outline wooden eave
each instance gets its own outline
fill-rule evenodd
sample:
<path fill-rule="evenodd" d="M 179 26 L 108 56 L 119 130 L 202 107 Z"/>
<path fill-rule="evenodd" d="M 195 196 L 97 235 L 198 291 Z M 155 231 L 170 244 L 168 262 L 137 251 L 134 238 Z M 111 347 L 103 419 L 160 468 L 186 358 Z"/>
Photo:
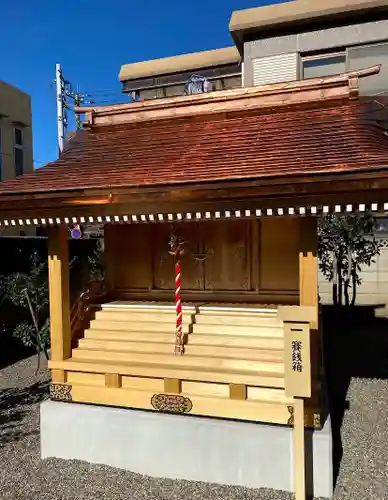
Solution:
<path fill-rule="evenodd" d="M 293 105 L 332 99 L 358 98 L 358 79 L 380 73 L 381 65 L 377 65 L 366 69 L 354 71 L 345 74 L 322 78 L 278 84 L 268 85 L 260 87 L 243 88 L 200 94 L 158 99 L 126 104 L 121 104 L 110 106 L 84 106 L 75 108 L 76 112 L 85 114 L 86 118 L 84 124 L 85 128 L 102 125 L 111 125 L 123 123 L 133 123 L 161 119 L 167 119 L 213 113 L 228 112 Z"/>
<path fill-rule="evenodd" d="M 237 204 L 242 201 L 259 199 L 267 203 L 288 204 L 298 200 L 311 201 L 329 199 L 354 199 L 354 193 L 362 192 L 365 197 L 372 200 L 388 189 L 388 163 L 371 171 L 365 169 L 354 172 L 338 171 L 334 173 L 278 176 L 250 179 L 208 181 L 180 183 L 141 185 L 126 187 L 103 186 L 98 188 L 85 186 L 74 189 L 45 189 L 41 191 L 6 191 L 0 194 L 0 212 L 2 217 L 38 217 L 54 211 L 58 214 L 84 214 L 105 213 L 143 206 L 156 207 L 175 207 L 183 210 L 187 207 L 202 204 Z M 265 107 L 274 107 L 338 99 L 358 99 L 358 79 L 378 73 L 380 66 L 370 68 L 332 77 L 253 88 L 236 89 L 227 91 L 142 102 L 125 105 L 79 108 L 88 114 L 87 126 L 93 127 L 126 122 L 137 122 L 182 116 L 227 112 L 239 110 L 248 111 Z"/>
<path fill-rule="evenodd" d="M 0 211 L 2 218 L 33 217 L 43 217 L 54 212 L 58 215 L 86 215 L 122 213 L 139 210 L 162 211 L 189 211 L 199 207 L 204 210 L 208 207 L 236 207 L 259 201 L 267 206 L 291 206 L 295 204 L 313 204 L 342 203 L 346 201 L 354 203 L 362 197 L 362 202 L 388 201 L 388 164 L 381 171 L 349 173 L 341 172 L 334 174 L 299 176 L 288 178 L 271 178 L 262 180 L 219 182 L 193 186 L 140 187 L 134 188 L 80 190 L 66 192 L 40 193 L 33 196 L 27 194 L 19 195 L 0 195 Z"/>

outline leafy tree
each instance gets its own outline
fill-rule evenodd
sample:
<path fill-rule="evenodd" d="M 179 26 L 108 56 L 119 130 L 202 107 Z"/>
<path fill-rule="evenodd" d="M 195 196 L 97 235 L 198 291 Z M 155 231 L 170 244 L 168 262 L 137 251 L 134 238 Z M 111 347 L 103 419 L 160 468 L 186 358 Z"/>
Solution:
<path fill-rule="evenodd" d="M 27 319 L 20 321 L 13 331 L 13 336 L 19 339 L 27 347 L 35 348 L 39 355 L 42 351 L 48 360 L 48 350 L 50 346 L 49 294 L 48 275 L 48 269 L 47 260 L 41 260 L 37 251 L 30 256 L 30 267 L 27 273 L 16 272 L 9 275 L 0 276 L 0 303 L 7 300 L 17 307 L 27 311 Z M 98 242 L 92 254 L 88 258 L 89 270 L 89 279 L 96 281 L 103 281 L 105 273 L 102 244 Z M 70 271 L 78 257 L 74 257 L 69 264 Z M 4 329 L 0 324 L 0 336 Z M 40 357 L 38 355 L 38 369 Z"/>
<path fill-rule="evenodd" d="M 88 257 L 89 271 L 89 279 L 93 281 L 100 282 L 104 281 L 105 275 L 104 250 L 103 245 L 103 240 L 97 240 L 96 246 L 91 256 Z"/>
<path fill-rule="evenodd" d="M 333 305 L 342 305 L 344 300 L 346 306 L 355 305 L 357 288 L 361 283 L 360 273 L 362 266 L 369 266 L 375 262 L 374 258 L 380 253 L 380 246 L 375 236 L 376 220 L 370 212 L 345 216 L 330 215 L 320 218 L 318 226 L 318 244 L 319 266 L 323 276 L 333 284 Z"/>
<path fill-rule="evenodd" d="M 1 277 L 0 282 L 0 289 L 3 300 L 7 299 L 16 306 L 27 310 L 29 314 L 29 320 L 23 320 L 16 326 L 13 332 L 13 336 L 21 340 L 24 345 L 28 347 L 35 347 L 38 353 L 43 351 L 47 359 L 50 339 L 49 332 L 49 303 L 48 280 L 48 270 L 46 261 L 42 262 L 37 251 L 30 256 L 30 268 L 28 273 L 22 273 L 18 272 Z"/>

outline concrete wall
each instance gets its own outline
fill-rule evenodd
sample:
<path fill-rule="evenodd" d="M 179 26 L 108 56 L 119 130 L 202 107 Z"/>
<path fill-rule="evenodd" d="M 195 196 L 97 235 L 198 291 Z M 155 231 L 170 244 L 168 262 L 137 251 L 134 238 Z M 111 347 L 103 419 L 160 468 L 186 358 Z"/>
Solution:
<path fill-rule="evenodd" d="M 305 54 L 322 51 L 332 51 L 348 49 L 355 46 L 388 41 L 388 20 L 381 20 L 379 21 L 347 26 L 336 27 L 301 33 L 255 40 L 244 43 L 244 83 L 246 87 L 253 86 L 253 81 L 252 60 L 259 58 L 273 56 L 290 53 L 296 53 L 302 56 Z M 386 55 L 381 57 L 381 63 L 388 68 L 388 49 Z M 370 67 L 370 61 L 366 60 L 364 66 L 363 61 L 357 60 L 358 67 Z M 373 78 L 386 80 L 386 76 L 383 68 L 382 75 Z M 354 69 L 348 57 L 347 70 Z M 368 88 L 364 86 L 361 91 L 366 94 L 368 93 Z M 383 88 L 387 87 L 386 82 L 384 81 Z"/>
<path fill-rule="evenodd" d="M 151 476 L 257 488 L 263 487 L 293 492 L 293 439 L 291 427 L 200 417 L 167 414 L 84 404 L 44 401 L 40 407 L 41 458 L 55 457 L 63 459 L 74 459 L 116 467 Z M 316 497 L 332 498 L 333 490 L 332 441 L 331 422 L 328 417 L 322 430 L 306 430 L 306 475 L 308 491 Z"/>
<path fill-rule="evenodd" d="M 0 117 L 1 139 L 1 180 L 9 179 L 15 177 L 14 155 L 14 141 L 13 130 L 15 126 L 23 130 L 23 173 L 32 172 L 33 168 L 32 120 L 31 107 L 31 101 L 30 96 L 10 85 L 4 82 L 0 81 Z"/>

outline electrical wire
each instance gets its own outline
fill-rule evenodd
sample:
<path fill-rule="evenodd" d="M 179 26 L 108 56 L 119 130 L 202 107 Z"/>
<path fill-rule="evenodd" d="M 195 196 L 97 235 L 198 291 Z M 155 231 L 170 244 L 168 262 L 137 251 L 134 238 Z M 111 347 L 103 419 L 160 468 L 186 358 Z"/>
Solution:
<path fill-rule="evenodd" d="M 42 161 L 34 159 L 33 158 L 33 163 L 35 163 L 44 164 L 42 165 L 49 163 L 49 161 Z M 11 153 L 8 153 L 0 152 L 0 156 L 4 156 L 13 157 L 15 156 Z"/>

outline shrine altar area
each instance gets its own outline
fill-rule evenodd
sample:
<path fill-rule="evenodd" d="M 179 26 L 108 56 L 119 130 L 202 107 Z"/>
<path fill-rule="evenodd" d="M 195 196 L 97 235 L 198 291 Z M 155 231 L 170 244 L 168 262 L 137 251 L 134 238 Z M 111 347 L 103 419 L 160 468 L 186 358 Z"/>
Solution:
<path fill-rule="evenodd" d="M 289 217 L 273 218 L 268 219 L 232 220 L 151 224 L 105 225 L 105 262 L 108 281 L 113 289 L 115 299 L 174 300 L 175 279 L 174 272 L 174 259 L 169 252 L 169 237 L 174 233 L 182 239 L 184 252 L 181 258 L 181 288 L 183 301 L 207 301 L 299 304 L 299 252 L 307 220 Z"/>

